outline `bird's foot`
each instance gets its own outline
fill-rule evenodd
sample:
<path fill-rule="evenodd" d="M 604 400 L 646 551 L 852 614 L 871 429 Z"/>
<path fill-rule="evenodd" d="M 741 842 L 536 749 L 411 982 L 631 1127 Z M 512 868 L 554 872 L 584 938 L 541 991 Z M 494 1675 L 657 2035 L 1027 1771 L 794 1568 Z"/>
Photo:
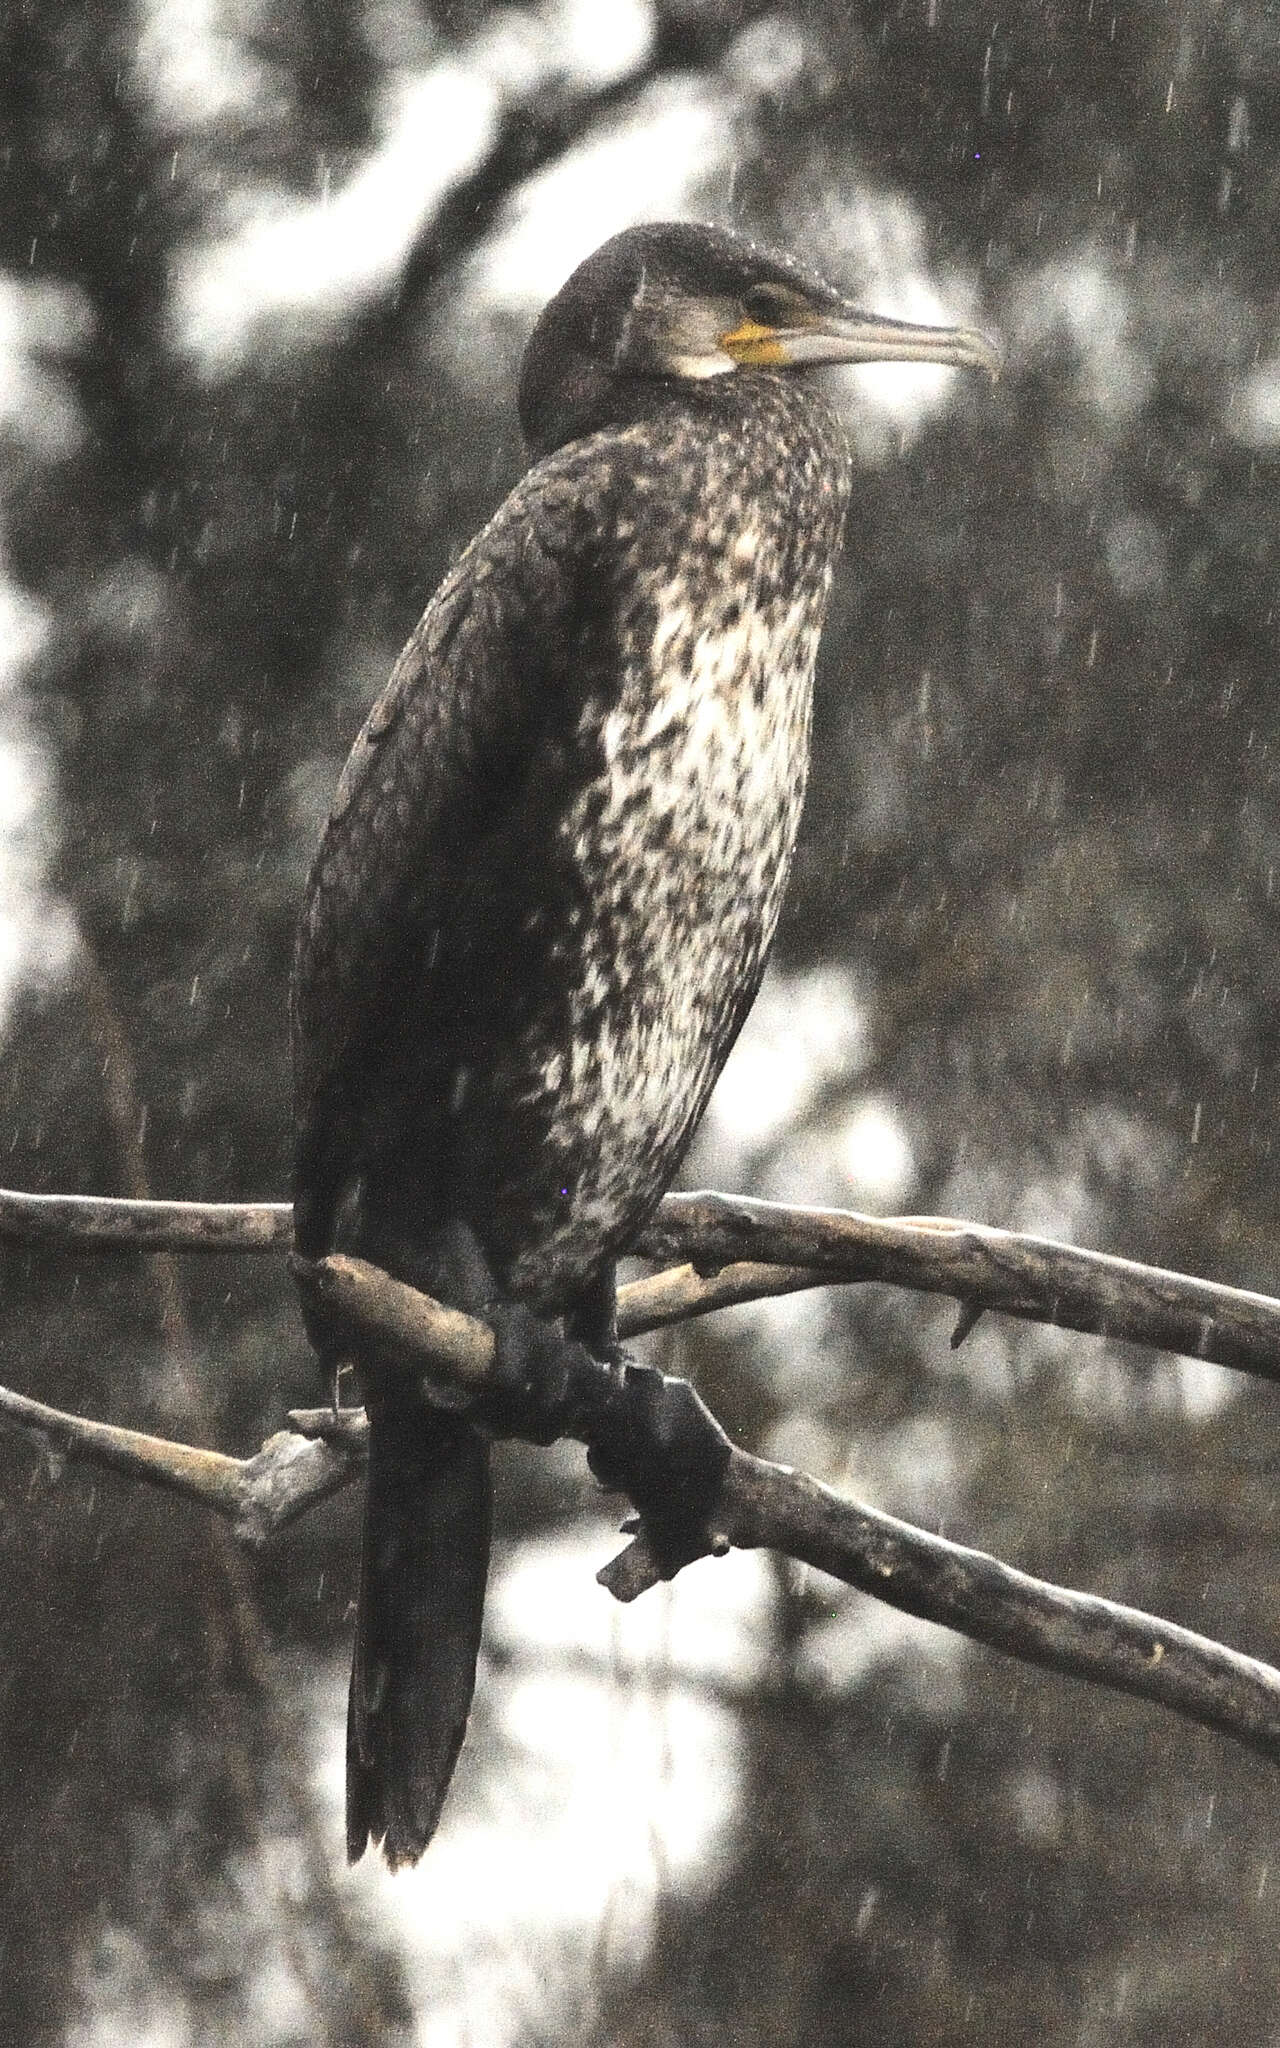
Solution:
<path fill-rule="evenodd" d="M 564 1336 L 557 1327 L 522 1305 L 496 1299 L 486 1304 L 482 1313 L 495 1338 L 494 1387 L 485 1397 L 480 1409 L 486 1426 L 498 1437 L 511 1436 L 546 1446 L 572 1430 L 599 1379 L 600 1364 L 583 1345 Z"/>
<path fill-rule="evenodd" d="M 589 1347 L 522 1304 L 503 1299 L 472 1227 L 456 1221 L 435 1232 L 426 1247 L 395 1247 L 388 1268 L 429 1293 L 485 1321 L 494 1332 L 494 1385 L 474 1407 L 474 1418 L 492 1435 L 548 1444 L 567 1434 L 586 1439 L 590 1466 L 603 1485 L 627 1493 L 639 1511 L 650 1548 L 669 1575 L 692 1558 L 725 1547 L 714 1527 L 714 1512 L 731 1452 L 730 1441 L 689 1383 L 636 1363 L 612 1341 L 612 1270 L 607 1279 L 607 1307 L 593 1302 L 585 1333 L 593 1337 Z"/>
<path fill-rule="evenodd" d="M 730 1441 L 689 1382 L 635 1362 L 614 1345 L 603 1360 L 521 1305 L 494 1301 L 483 1312 L 495 1334 L 495 1391 L 486 1395 L 479 1411 L 491 1433 L 546 1444 L 568 1433 L 587 1438 L 589 1467 L 604 1486 L 628 1494 L 639 1512 L 648 1544 L 666 1577 L 697 1556 L 727 1547 L 715 1528 L 715 1510 L 731 1450 Z"/>
<path fill-rule="evenodd" d="M 714 1524 L 714 1513 L 731 1453 L 730 1440 L 689 1382 L 622 1358 L 618 1366 L 617 1390 L 605 1414 L 593 1429 L 587 1460 L 603 1486 L 627 1492 L 639 1511 L 646 1539 L 666 1577 L 696 1557 L 728 1547 Z"/>

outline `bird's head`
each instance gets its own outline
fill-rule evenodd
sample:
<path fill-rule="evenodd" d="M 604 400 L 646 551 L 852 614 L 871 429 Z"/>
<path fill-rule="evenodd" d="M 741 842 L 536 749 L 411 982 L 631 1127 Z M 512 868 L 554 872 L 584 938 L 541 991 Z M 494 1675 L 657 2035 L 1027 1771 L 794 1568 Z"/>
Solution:
<path fill-rule="evenodd" d="M 826 364 L 916 361 L 973 367 L 997 374 L 1000 353 L 985 335 L 965 328 L 922 326 L 867 313 L 854 306 L 817 274 L 785 255 L 764 250 L 731 231 L 690 223 L 658 223 L 630 229 L 608 241 L 578 267 L 540 315 L 525 352 L 518 400 L 522 427 L 532 452 L 540 455 L 633 411 L 636 382 L 695 385 L 745 372 L 786 373 Z"/>

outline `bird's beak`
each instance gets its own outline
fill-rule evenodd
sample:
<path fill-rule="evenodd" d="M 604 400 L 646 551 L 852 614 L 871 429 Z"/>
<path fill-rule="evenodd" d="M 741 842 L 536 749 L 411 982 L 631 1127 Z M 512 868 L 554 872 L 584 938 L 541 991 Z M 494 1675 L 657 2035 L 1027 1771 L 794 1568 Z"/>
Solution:
<path fill-rule="evenodd" d="M 979 331 L 956 327 L 932 327 L 850 310 L 846 313 L 816 315 L 812 321 L 791 327 L 774 327 L 747 319 L 720 337 L 720 347 L 740 365 L 758 367 L 802 367 L 826 364 L 861 364 L 877 362 L 923 362 L 980 369 L 997 379 L 1003 361 L 998 345 Z"/>

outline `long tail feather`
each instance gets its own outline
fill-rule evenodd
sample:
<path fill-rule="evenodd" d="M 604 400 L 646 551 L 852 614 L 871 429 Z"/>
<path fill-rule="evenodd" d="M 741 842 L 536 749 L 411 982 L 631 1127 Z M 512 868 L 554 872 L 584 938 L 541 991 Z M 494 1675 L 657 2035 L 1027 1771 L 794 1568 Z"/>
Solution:
<path fill-rule="evenodd" d="M 489 1556 L 491 1521 L 490 1450 L 486 1439 L 459 1417 L 379 1402 L 372 1407 L 360 1594 L 348 1711 L 347 1848 L 352 1863 L 379 1839 L 391 1868 L 418 1860 L 435 1830 L 465 1732 L 474 1686 Z"/>

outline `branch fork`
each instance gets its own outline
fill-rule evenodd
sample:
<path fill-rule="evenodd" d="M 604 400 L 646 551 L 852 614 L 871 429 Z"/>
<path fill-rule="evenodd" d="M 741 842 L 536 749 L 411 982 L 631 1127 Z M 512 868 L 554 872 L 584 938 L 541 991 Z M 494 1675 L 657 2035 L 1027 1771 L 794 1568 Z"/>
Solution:
<path fill-rule="evenodd" d="M 619 1292 L 619 1331 L 625 1338 L 736 1302 L 869 1278 L 951 1296 L 960 1307 L 955 1342 L 988 1310 L 1145 1343 L 1280 1380 L 1280 1300 L 982 1225 L 937 1218 L 873 1219 L 848 1212 L 792 1209 L 702 1192 L 667 1197 L 637 1248 L 644 1256 L 680 1262 Z M 1160 1703 L 1280 1764 L 1280 1670 L 1154 1615 L 1037 1580 L 999 1561 L 841 1497 L 808 1477 L 730 1446 L 701 1553 L 768 1546 L 894 1606 L 1038 1665 Z M 180 1493 L 225 1515 L 240 1540 L 254 1547 L 355 1476 L 366 1454 L 363 1410 L 300 1410 L 250 1458 L 238 1459 L 63 1413 L 0 1388 L 0 1422 L 59 1452 Z M 499 1396 L 493 1333 L 485 1324 L 430 1300 L 362 1261 L 337 1256 L 296 1268 L 300 1286 L 393 1353 L 429 1392 L 443 1381 L 482 1411 L 487 1396 Z M 121 1202 L 0 1192 L 0 1238 L 101 1250 L 281 1251 L 289 1243 L 288 1206 Z M 655 1549 L 642 1518 L 629 1543 L 597 1576 L 612 1596 L 628 1602 L 677 1569 Z M 605 1404 L 617 1369 L 589 1360 L 601 1378 L 593 1396 L 588 1373 L 572 1433 L 591 1441 L 594 1400 Z"/>

